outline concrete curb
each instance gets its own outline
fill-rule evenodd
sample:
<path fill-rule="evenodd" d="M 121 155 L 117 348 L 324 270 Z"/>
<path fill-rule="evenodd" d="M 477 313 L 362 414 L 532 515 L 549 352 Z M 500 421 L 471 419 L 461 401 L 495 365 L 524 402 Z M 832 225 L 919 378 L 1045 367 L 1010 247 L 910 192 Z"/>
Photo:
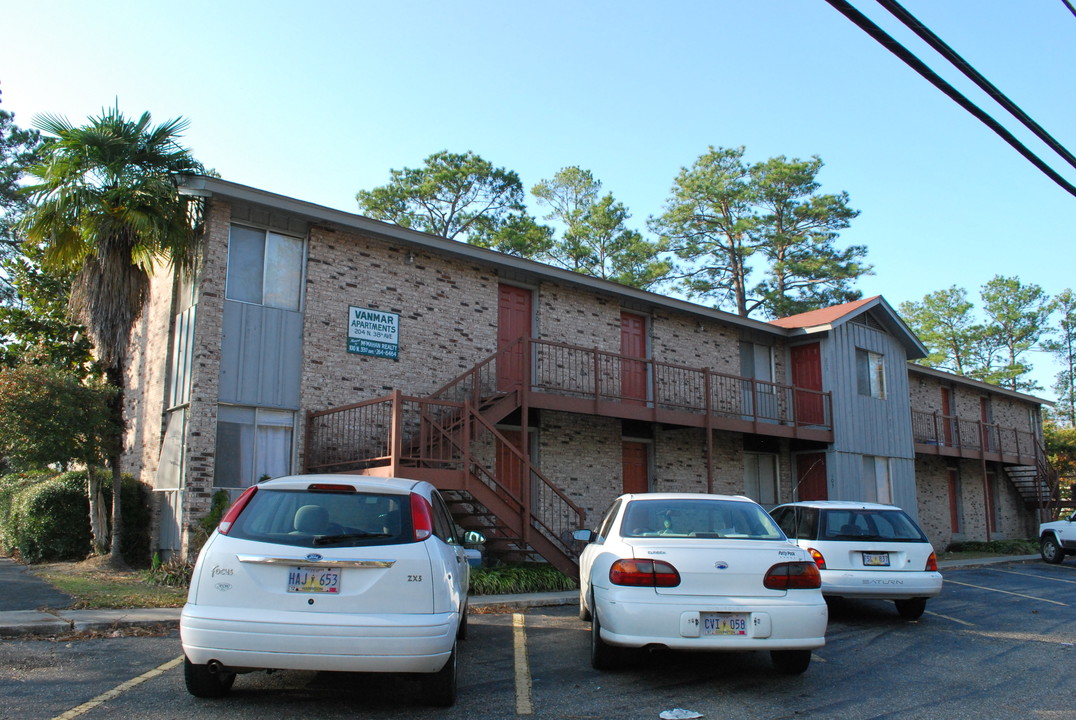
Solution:
<path fill-rule="evenodd" d="M 12 637 L 61 634 L 73 631 L 103 631 L 131 627 L 161 626 L 178 627 L 181 608 L 136 609 L 27 611 L 14 611 L 0 612 L 0 637 Z M 539 607 L 574 605 L 578 603 L 578 591 L 505 595 L 472 596 L 468 601 L 471 611 L 485 609 L 521 609 Z M 1011 562 L 1026 562 L 1040 559 L 1038 555 L 1022 555 L 1018 556 L 987 557 L 970 560 L 939 561 L 939 570 L 974 567 Z"/>

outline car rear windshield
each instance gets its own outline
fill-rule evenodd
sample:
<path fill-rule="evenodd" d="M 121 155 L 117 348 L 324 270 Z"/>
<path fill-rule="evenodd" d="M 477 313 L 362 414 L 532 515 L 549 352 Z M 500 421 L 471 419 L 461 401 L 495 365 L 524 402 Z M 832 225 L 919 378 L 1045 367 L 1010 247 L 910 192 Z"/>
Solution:
<path fill-rule="evenodd" d="M 624 519 L 621 525 L 621 535 L 626 538 L 647 537 L 683 538 L 690 537 L 765 540 L 785 540 L 784 535 L 773 520 L 761 507 L 749 502 L 713 499 L 668 500 L 653 499 L 631 501 L 624 510 Z"/>
<path fill-rule="evenodd" d="M 863 539 L 899 542 L 927 542 L 926 537 L 915 523 L 904 511 L 896 509 L 886 510 L 864 509 L 831 509 L 823 512 L 819 539 L 828 540 L 858 540 Z"/>
<path fill-rule="evenodd" d="M 409 496 L 360 492 L 336 492 L 260 489 L 252 498 L 232 527 L 228 537 L 302 547 L 328 547 L 382 545 L 414 541 L 410 515 Z"/>

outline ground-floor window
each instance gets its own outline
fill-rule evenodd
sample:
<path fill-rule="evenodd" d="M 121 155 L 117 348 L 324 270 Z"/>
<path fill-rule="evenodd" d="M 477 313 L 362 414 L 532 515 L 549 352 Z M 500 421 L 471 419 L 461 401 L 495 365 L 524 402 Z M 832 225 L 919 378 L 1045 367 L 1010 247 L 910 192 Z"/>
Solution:
<path fill-rule="evenodd" d="M 218 409 L 218 415 L 214 485 L 218 487 L 247 487 L 267 478 L 283 476 L 292 473 L 293 442 L 295 418 L 295 412 L 246 407 L 220 405 Z"/>
<path fill-rule="evenodd" d="M 875 502 L 886 504 L 892 504 L 891 466 L 889 458 L 864 455 L 863 460 L 863 481 L 864 501 Z"/>
<path fill-rule="evenodd" d="M 745 478 L 744 476 L 745 494 L 760 504 L 769 508 L 780 503 L 779 482 L 777 468 L 777 456 L 773 454 L 745 452 L 744 457 Z"/>

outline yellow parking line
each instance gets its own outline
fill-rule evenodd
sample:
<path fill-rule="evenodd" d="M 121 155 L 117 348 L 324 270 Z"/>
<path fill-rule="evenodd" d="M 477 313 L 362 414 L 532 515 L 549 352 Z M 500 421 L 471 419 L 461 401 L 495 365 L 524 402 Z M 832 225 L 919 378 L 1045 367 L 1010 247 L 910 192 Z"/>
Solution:
<path fill-rule="evenodd" d="M 180 664 L 184 660 L 182 655 L 138 676 L 127 681 L 79 706 L 67 711 L 52 720 L 69 720 L 83 714 L 108 701 L 122 694 L 128 690 L 148 680 L 158 676 Z"/>
<path fill-rule="evenodd" d="M 1040 601 L 1065 607 L 1069 606 L 1065 603 L 1029 595 L 992 588 L 946 579 L 944 583 L 958 585 L 1020 597 Z"/>
<path fill-rule="evenodd" d="M 531 678 L 527 656 L 525 622 L 525 616 L 520 613 L 513 613 L 514 645 L 515 680 L 516 690 L 516 714 L 521 715 L 529 715 L 533 713 L 533 706 L 531 694 Z"/>

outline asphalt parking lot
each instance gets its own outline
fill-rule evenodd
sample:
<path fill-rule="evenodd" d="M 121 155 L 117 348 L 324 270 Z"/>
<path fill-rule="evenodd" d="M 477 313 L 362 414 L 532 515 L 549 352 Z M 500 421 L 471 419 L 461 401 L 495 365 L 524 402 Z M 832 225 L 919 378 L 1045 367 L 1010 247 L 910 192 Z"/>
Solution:
<path fill-rule="evenodd" d="M 804 676 L 782 676 L 772 668 L 767 653 L 725 654 L 654 653 L 623 672 L 601 673 L 589 668 L 589 624 L 578 620 L 575 606 L 472 615 L 468 640 L 461 646 L 460 701 L 449 711 L 423 707 L 415 679 L 401 676 L 284 672 L 240 675 L 229 698 L 209 701 L 190 697 L 184 689 L 176 632 L 160 636 L 9 640 L 0 643 L 0 718 L 164 718 L 250 720 L 273 718 L 658 718 L 661 712 L 681 707 L 712 719 L 841 718 L 1031 718 L 1076 719 L 1076 561 L 1055 566 L 1032 562 L 947 570 L 945 589 L 918 622 L 901 622 L 890 602 L 846 601 L 832 604 L 826 646 L 818 651 Z"/>

